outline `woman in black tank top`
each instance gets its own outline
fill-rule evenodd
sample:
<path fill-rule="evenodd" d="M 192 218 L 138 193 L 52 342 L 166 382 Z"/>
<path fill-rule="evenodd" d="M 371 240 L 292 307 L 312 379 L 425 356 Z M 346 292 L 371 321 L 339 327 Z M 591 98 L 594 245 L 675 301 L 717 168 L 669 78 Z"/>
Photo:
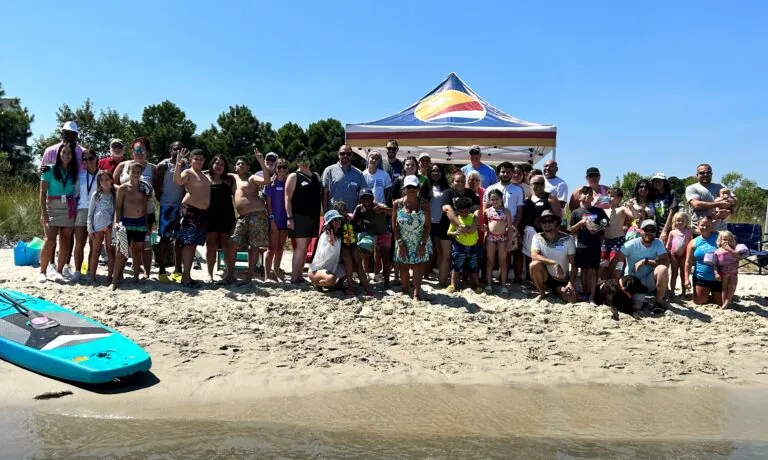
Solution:
<path fill-rule="evenodd" d="M 303 275 L 303 267 L 306 260 L 307 249 L 312 238 L 316 238 L 319 234 L 320 224 L 322 189 L 320 177 L 310 170 L 309 159 L 305 151 L 298 155 L 297 161 L 299 169 L 287 177 L 285 187 L 286 199 L 285 203 L 289 232 L 289 236 L 293 241 L 294 247 L 291 283 L 298 283 L 304 282 Z"/>
<path fill-rule="evenodd" d="M 230 174 L 227 161 L 221 156 L 213 156 L 207 176 L 211 182 L 211 192 L 206 233 L 206 259 L 208 270 L 208 280 L 212 283 L 217 250 L 222 249 L 226 255 L 228 250 L 229 240 L 235 221 L 235 212 L 233 198 L 236 185 L 234 179 Z"/>

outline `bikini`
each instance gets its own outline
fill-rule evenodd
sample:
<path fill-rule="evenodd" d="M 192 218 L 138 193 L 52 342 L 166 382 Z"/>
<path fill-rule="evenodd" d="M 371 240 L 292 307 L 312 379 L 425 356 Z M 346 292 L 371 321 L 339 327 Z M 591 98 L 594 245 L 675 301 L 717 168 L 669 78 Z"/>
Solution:
<path fill-rule="evenodd" d="M 503 207 L 501 212 L 497 211 L 494 207 L 486 208 L 486 215 L 488 222 L 495 221 L 499 222 L 506 221 L 506 215 Z M 508 232 L 495 233 L 488 231 L 487 234 L 487 241 L 493 243 L 504 243 L 508 241 Z"/>

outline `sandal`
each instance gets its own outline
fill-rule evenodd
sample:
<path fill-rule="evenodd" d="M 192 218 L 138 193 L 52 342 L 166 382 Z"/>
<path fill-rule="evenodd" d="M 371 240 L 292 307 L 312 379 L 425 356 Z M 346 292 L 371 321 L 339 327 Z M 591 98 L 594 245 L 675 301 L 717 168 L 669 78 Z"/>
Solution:
<path fill-rule="evenodd" d="M 487 294 L 491 294 L 493 293 L 493 289 L 491 285 L 489 283 L 485 288 L 484 292 Z"/>
<path fill-rule="evenodd" d="M 502 296 L 506 296 L 509 295 L 509 291 L 508 288 L 504 287 L 502 289 L 501 287 L 500 293 Z"/>

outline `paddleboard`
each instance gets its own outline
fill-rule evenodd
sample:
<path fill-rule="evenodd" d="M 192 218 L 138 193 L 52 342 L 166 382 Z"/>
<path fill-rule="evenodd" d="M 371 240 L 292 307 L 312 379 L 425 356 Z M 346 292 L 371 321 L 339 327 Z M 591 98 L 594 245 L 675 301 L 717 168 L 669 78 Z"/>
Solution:
<path fill-rule="evenodd" d="M 64 380 L 93 384 L 105 383 L 137 373 L 149 371 L 152 359 L 142 348 L 116 331 L 59 305 L 9 289 L 0 289 L 0 359 L 39 373 Z"/>

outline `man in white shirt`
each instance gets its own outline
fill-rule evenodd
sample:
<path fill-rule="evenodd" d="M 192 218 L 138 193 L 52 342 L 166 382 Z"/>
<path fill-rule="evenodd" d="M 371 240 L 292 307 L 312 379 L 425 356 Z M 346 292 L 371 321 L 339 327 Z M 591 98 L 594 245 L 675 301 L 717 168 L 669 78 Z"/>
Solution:
<path fill-rule="evenodd" d="M 556 175 L 558 171 L 558 163 L 554 160 L 550 159 L 545 162 L 543 166 L 543 172 L 545 179 L 545 192 L 555 195 L 561 205 L 561 209 L 564 209 L 569 200 L 567 183 Z"/>

